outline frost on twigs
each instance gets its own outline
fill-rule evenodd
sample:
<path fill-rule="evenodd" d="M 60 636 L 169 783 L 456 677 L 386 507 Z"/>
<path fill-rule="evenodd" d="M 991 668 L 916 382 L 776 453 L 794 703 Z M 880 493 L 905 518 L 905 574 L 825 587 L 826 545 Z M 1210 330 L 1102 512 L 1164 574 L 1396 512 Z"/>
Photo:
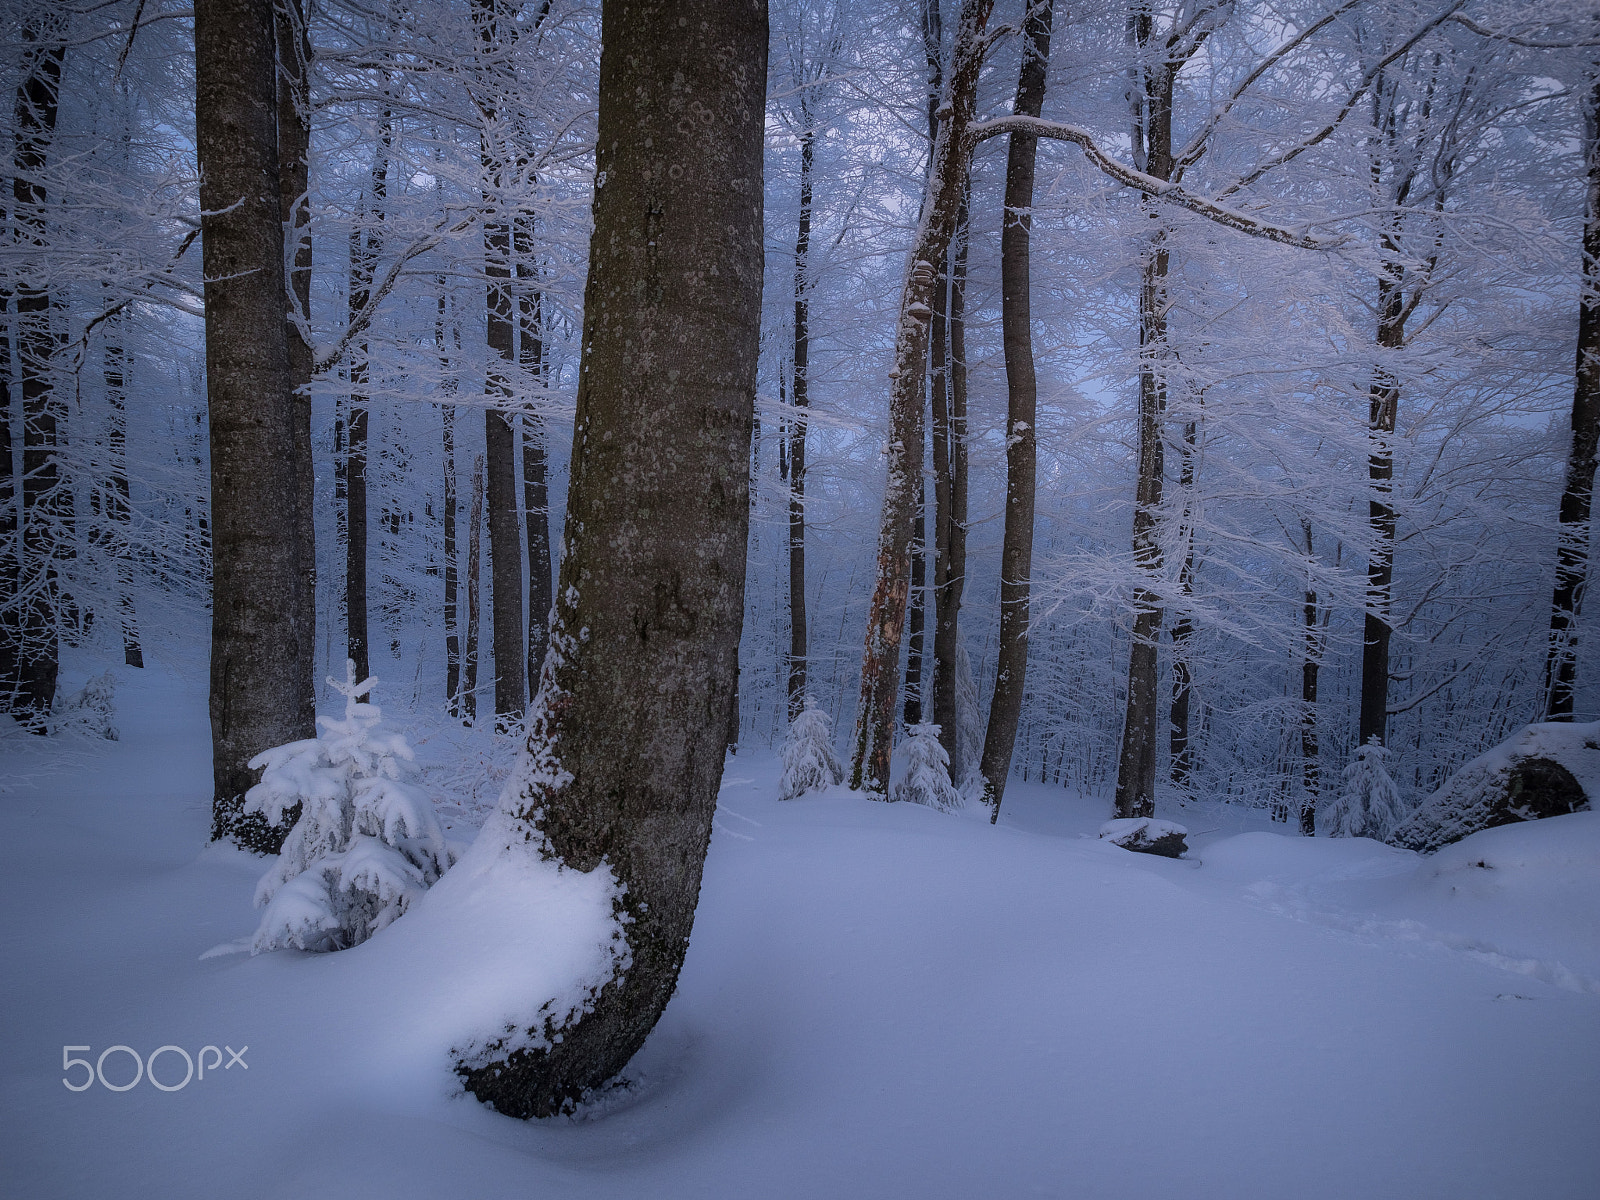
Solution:
<path fill-rule="evenodd" d="M 909 726 L 906 747 L 907 762 L 904 772 L 893 781 L 889 797 L 893 801 L 908 801 L 923 804 L 944 811 L 951 811 L 961 806 L 961 796 L 951 783 L 948 767 L 948 755 L 939 742 L 940 726 L 924 722 Z"/>
<path fill-rule="evenodd" d="M 1407 811 L 1398 789 L 1388 773 L 1385 764 L 1388 753 L 1375 736 L 1356 750 L 1355 758 L 1343 771 L 1344 786 L 1337 798 L 1319 813 L 1319 824 L 1326 835 L 1341 837 L 1366 837 L 1383 841 L 1406 816 Z"/>
<path fill-rule="evenodd" d="M 779 786 L 779 800 L 788 800 L 843 782 L 844 770 L 834 753 L 831 742 L 831 721 L 827 713 L 817 707 L 814 698 L 806 695 L 803 709 L 790 724 L 783 752 L 783 768 Z"/>
<path fill-rule="evenodd" d="M 347 661 L 347 681 L 328 680 L 346 699 L 344 719 L 318 718 L 322 734 L 267 750 L 249 762 L 263 777 L 244 797 L 243 811 L 260 813 L 274 825 L 298 804 L 301 815 L 285 839 L 278 861 L 257 884 L 256 905 L 266 909 L 251 945 L 252 954 L 280 948 L 326 951 L 354 946 L 391 923 L 448 869 L 449 859 L 444 836 L 429 798 L 409 782 L 414 754 L 401 734 L 380 730 L 381 709 L 365 700 L 377 683 L 375 677 L 356 682 L 353 662 Z"/>

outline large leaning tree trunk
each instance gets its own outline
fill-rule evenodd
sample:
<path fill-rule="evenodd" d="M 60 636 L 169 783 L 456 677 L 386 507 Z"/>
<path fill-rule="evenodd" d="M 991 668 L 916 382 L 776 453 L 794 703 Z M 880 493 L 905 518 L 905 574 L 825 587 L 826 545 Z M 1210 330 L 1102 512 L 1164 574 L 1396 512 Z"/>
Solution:
<path fill-rule="evenodd" d="M 56 562 L 65 495 L 56 455 L 57 430 L 66 406 L 53 381 L 56 340 L 52 326 L 53 298 L 45 255 L 48 245 L 44 175 L 56 126 L 66 27 L 63 15 L 46 15 L 24 28 L 23 74 L 16 97 L 13 196 L 16 250 L 26 265 L 18 274 L 15 302 L 19 390 L 22 420 L 22 467 L 17 552 L 9 564 L 15 571 L 7 586 L 18 612 L 9 626 L 15 635 L 8 664 L 14 674 L 0 685 L 11 700 L 11 713 L 33 731 L 43 734 L 55 697 L 59 664 Z"/>
<path fill-rule="evenodd" d="M 275 19 L 279 74 L 277 110 L 280 175 L 280 212 L 287 236 L 291 238 L 287 340 L 293 396 L 295 458 L 298 492 L 297 523 L 302 580 L 300 624 L 307 631 L 299 668 L 302 694 L 300 717 L 307 725 L 314 723 L 316 694 L 315 679 L 316 574 L 315 521 L 315 488 L 310 387 L 314 371 L 314 353 L 309 338 L 310 291 L 313 266 L 309 192 L 310 129 L 310 44 L 302 0 L 276 0 Z"/>
<path fill-rule="evenodd" d="M 939 125 L 926 192 L 902 292 L 891 376 L 887 480 L 877 550 L 877 575 L 869 612 L 862 668 L 861 690 L 850 785 L 881 797 L 887 797 L 895 702 L 899 681 L 899 655 L 907 607 L 913 523 L 922 487 L 924 380 L 935 285 L 957 224 L 971 148 L 965 133 L 973 120 L 977 82 L 984 49 L 982 36 L 993 0 L 964 0 L 952 49 L 951 64 L 938 109 Z"/>
<path fill-rule="evenodd" d="M 213 577 L 210 706 L 214 765 L 213 838 L 231 837 L 245 847 L 275 853 L 284 832 L 240 815 L 242 794 L 256 779 L 247 761 L 267 747 L 310 736 L 314 730 L 302 717 L 303 693 L 300 671 L 312 630 L 303 627 L 293 389 L 286 332 L 286 287 L 277 138 L 274 18 L 272 0 L 201 0 L 195 5 L 197 146 L 200 169 L 206 324 L 206 367 L 210 432 Z"/>
<path fill-rule="evenodd" d="M 1560 529 L 1545 684 L 1545 718 L 1551 720 L 1572 720 L 1576 679 L 1575 629 L 1586 589 L 1593 489 L 1597 451 L 1600 447 L 1600 63 L 1595 63 L 1585 104 L 1585 150 L 1587 177 L 1575 387 L 1571 419 L 1572 435 L 1559 514 Z"/>
<path fill-rule="evenodd" d="M 592 1007 L 545 1049 L 518 1050 L 486 1066 L 461 1069 L 468 1088 L 499 1111 L 523 1117 L 552 1114 L 617 1073 L 644 1041 L 673 992 L 688 943 L 723 765 L 741 627 L 749 510 L 749 466 L 762 288 L 762 176 L 767 20 L 762 0 L 607 0 L 603 8 L 594 226 L 563 555 L 551 640 L 531 718 L 526 773 L 505 801 L 513 831 L 509 855 L 546 853 L 584 872 L 607 863 L 621 884 L 631 967 L 602 986 Z"/>
<path fill-rule="evenodd" d="M 1001 563 L 999 628 L 996 675 L 979 770 L 992 821 L 997 820 L 1013 756 L 1026 681 L 1037 454 L 1036 422 L 1037 388 L 1031 336 L 1030 264 L 1031 217 L 1038 138 L 1026 133 L 1012 133 L 1008 152 L 1001 245 L 1002 331 L 1008 393 L 1006 440 L 1007 476 Z M 1014 114 L 1040 117 L 1046 85 L 1053 0 L 1032 3 L 1026 17 Z"/>

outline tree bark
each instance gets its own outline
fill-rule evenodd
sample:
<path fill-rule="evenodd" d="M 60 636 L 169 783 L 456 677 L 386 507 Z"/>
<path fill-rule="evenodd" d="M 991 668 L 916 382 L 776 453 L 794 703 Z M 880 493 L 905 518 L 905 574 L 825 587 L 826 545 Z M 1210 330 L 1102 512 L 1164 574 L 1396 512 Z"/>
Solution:
<path fill-rule="evenodd" d="M 526 674 L 529 689 L 535 688 L 548 643 L 550 610 L 553 602 L 547 475 L 547 438 L 544 417 L 532 400 L 525 405 L 521 417 L 522 460 L 528 580 Z M 528 281 L 537 279 L 533 260 L 533 231 L 530 218 L 520 218 L 516 227 L 517 275 L 523 282 L 519 297 L 519 362 L 525 377 L 543 385 L 544 356 L 542 296 L 537 286 L 529 288 Z"/>
<path fill-rule="evenodd" d="M 302 0 L 276 0 L 275 31 L 278 60 L 277 123 L 280 172 L 280 215 L 293 248 L 289 276 L 290 319 L 286 333 L 293 395 L 295 466 L 298 488 L 298 549 L 302 577 L 300 625 L 307 630 L 299 669 L 302 689 L 300 719 L 314 726 L 316 699 L 315 647 L 317 564 L 315 537 L 315 486 L 310 385 L 314 371 L 313 350 L 294 314 L 309 324 L 311 274 L 313 267 L 309 195 L 311 49 Z"/>
<path fill-rule="evenodd" d="M 491 355 L 486 379 L 485 450 L 490 562 L 492 651 L 495 671 L 494 702 L 497 728 L 505 729 L 523 716 L 526 705 L 522 549 L 516 483 L 516 433 L 511 421 L 513 400 L 511 373 L 515 360 L 511 265 L 512 233 L 510 220 L 503 211 L 508 155 L 495 142 L 490 124 L 485 125 L 482 143 L 485 205 L 497 214 L 484 225 L 486 288 L 486 340 Z M 493 123 L 501 97 L 499 56 L 503 54 L 498 0 L 474 0 L 481 46 L 497 85 L 484 106 L 487 121 Z"/>
<path fill-rule="evenodd" d="M 59 659 L 58 623 L 60 521 L 67 503 L 55 449 L 65 404 L 55 389 L 53 371 L 56 340 L 53 331 L 50 273 L 42 257 L 48 247 L 44 175 L 54 135 L 64 54 L 65 22 L 61 15 L 44 15 L 24 28 L 23 72 L 16 99 L 13 196 L 16 247 L 27 263 L 18 274 L 15 303 L 22 428 L 22 467 L 19 552 L 15 588 L 17 598 L 15 684 L 11 712 L 32 731 L 43 734 L 55 698 Z"/>
<path fill-rule="evenodd" d="M 1301 751 L 1304 795 L 1299 816 L 1299 828 L 1302 836 L 1314 836 L 1320 788 L 1320 765 L 1316 710 L 1321 652 L 1321 641 L 1318 631 L 1318 594 L 1308 584 L 1303 599 L 1303 635 L 1301 733 Z M 1313 534 L 1310 521 L 1303 521 L 1302 526 L 1308 563 L 1314 555 Z"/>
<path fill-rule="evenodd" d="M 438 314 L 435 325 L 435 340 L 441 375 L 441 389 L 447 398 L 441 408 L 443 472 L 442 491 L 442 560 L 446 672 L 446 703 L 448 716 L 459 718 L 462 714 L 462 653 L 458 622 L 459 587 L 457 478 L 455 436 L 456 412 L 452 402 L 457 387 L 450 352 L 452 340 L 448 337 L 446 319 L 448 307 L 444 276 L 439 276 Z"/>
<path fill-rule="evenodd" d="M 1549 647 L 1545 675 L 1545 719 L 1572 720 L 1576 682 L 1576 627 L 1586 590 L 1593 490 L 1597 451 L 1600 447 L 1600 63 L 1589 81 L 1585 110 L 1585 155 L 1587 170 L 1576 369 L 1571 424 L 1572 434 L 1560 509 L 1556 581 L 1553 596 Z"/>
<path fill-rule="evenodd" d="M 957 658 L 959 646 L 959 616 L 966 570 L 967 510 L 967 370 L 965 354 L 965 292 L 968 233 L 968 197 L 962 199 L 951 256 L 948 322 L 949 367 L 948 426 L 946 433 L 946 512 L 938 522 L 942 536 L 936 572 L 933 721 L 940 726 L 940 741 L 947 754 L 951 780 L 957 784 L 966 777 L 969 765 L 962 759 L 957 694 Z"/>
<path fill-rule="evenodd" d="M 213 838 L 229 836 L 248 848 L 275 853 L 283 832 L 240 817 L 242 794 L 257 778 L 247 761 L 262 750 L 313 734 L 301 717 L 303 696 L 300 668 L 312 630 L 303 628 L 293 396 L 284 314 L 286 290 L 276 119 L 275 41 L 271 0 L 201 0 L 195 5 L 197 146 L 200 167 L 206 315 L 206 366 L 210 423 L 213 602 L 210 705 L 214 763 Z"/>
<path fill-rule="evenodd" d="M 133 566 L 131 554 L 132 524 L 126 441 L 127 433 L 126 354 L 123 342 L 123 318 L 119 313 L 103 323 L 105 340 L 103 376 L 107 406 L 107 437 L 108 475 L 105 501 L 106 542 L 111 548 L 116 578 L 116 607 L 123 641 L 125 666 L 142 669 L 144 665 L 133 593 Z"/>
<path fill-rule="evenodd" d="M 475 456 L 471 478 L 471 498 L 469 504 L 469 518 L 466 590 L 467 617 L 462 662 L 462 686 L 459 712 L 465 725 L 472 726 L 476 720 L 481 621 L 481 543 L 485 482 L 484 455 Z"/>
<path fill-rule="evenodd" d="M 1190 734 L 1190 713 L 1192 693 L 1192 674 L 1188 658 L 1188 645 L 1195 631 L 1191 615 L 1185 610 L 1172 627 L 1173 677 L 1170 728 L 1169 774 L 1173 784 L 1178 789 L 1188 789 L 1193 767 L 1193 753 Z M 1195 563 L 1192 495 L 1195 479 L 1198 421 L 1192 420 L 1185 424 L 1180 475 L 1180 491 L 1184 506 L 1183 544 L 1184 560 L 1179 574 L 1178 585 L 1180 595 L 1187 598 L 1192 591 Z"/>
<path fill-rule="evenodd" d="M 891 381 L 886 492 L 878 538 L 876 579 L 869 612 L 862 667 L 861 694 L 850 777 L 851 786 L 881 797 L 887 797 L 901 638 L 904 631 L 914 515 L 922 479 L 924 381 L 937 265 L 948 252 L 964 191 L 970 148 L 966 134 L 973 117 L 977 79 L 982 57 L 982 36 L 993 0 L 965 0 L 953 46 L 951 70 L 938 106 L 939 124 L 918 230 L 902 292 Z"/>
<path fill-rule="evenodd" d="M 1158 644 L 1164 613 L 1156 581 L 1164 563 L 1158 534 L 1164 482 L 1164 433 L 1168 386 L 1166 377 L 1169 250 L 1165 224 L 1156 205 L 1147 198 L 1144 202 L 1151 229 L 1145 251 L 1138 302 L 1140 355 L 1138 419 L 1138 462 L 1132 546 L 1135 567 L 1148 582 L 1135 585 L 1127 693 L 1114 807 L 1117 818 L 1148 817 L 1154 814 L 1158 750 Z M 1157 66 L 1142 62 L 1130 90 L 1136 165 L 1155 180 L 1173 178 L 1172 105 L 1178 62 L 1163 61 Z M 1154 35 L 1149 6 L 1140 0 L 1130 9 L 1129 32 L 1142 52 L 1161 40 Z"/>
<path fill-rule="evenodd" d="M 807 683 L 808 635 L 806 601 L 805 525 L 806 411 L 809 400 L 809 295 L 812 282 L 809 267 L 815 132 L 808 104 L 802 98 L 801 168 L 794 276 L 794 305 L 791 397 L 794 413 L 788 439 L 789 517 L 789 573 L 790 641 L 787 687 L 788 718 L 793 721 L 803 709 Z"/>
<path fill-rule="evenodd" d="M 541 832 L 551 854 L 576 871 L 609 865 L 622 885 L 631 967 L 598 990 L 592 1007 L 546 1049 L 517 1051 L 484 1068 L 462 1070 L 468 1088 L 506 1114 L 535 1117 L 557 1111 L 619 1071 L 647 1036 L 674 989 L 689 937 L 722 769 L 737 664 L 749 515 L 749 465 L 762 281 L 762 155 L 768 32 L 761 0 L 607 0 L 603 8 L 597 187 L 570 489 L 552 647 L 544 665 L 526 759 L 537 769 L 508 797 L 509 815 L 534 842 L 514 841 L 507 854 L 533 854 Z"/>
<path fill-rule="evenodd" d="M 1374 548 L 1369 558 L 1360 698 L 1358 745 L 1365 745 L 1374 738 L 1387 745 L 1387 704 L 1391 636 L 1390 614 L 1397 515 L 1392 502 L 1393 454 L 1391 439 L 1395 430 L 1400 389 L 1398 381 L 1383 365 L 1375 369 L 1369 395 L 1369 482 L 1372 494 L 1368 505 Z M 1398 349 L 1403 345 L 1406 310 L 1399 272 L 1387 269 L 1379 278 L 1377 344 L 1380 349 Z"/>
<path fill-rule="evenodd" d="M 10 291 L 0 288 L 0 712 L 9 713 L 13 707 L 19 659 L 18 626 L 15 605 L 18 593 L 20 560 L 17 542 L 19 530 L 15 471 L 12 399 Z"/>
<path fill-rule="evenodd" d="M 364 333 L 351 345 L 349 359 L 350 387 L 345 459 L 346 509 L 346 568 L 345 589 L 347 632 L 347 656 L 355 665 L 355 676 L 359 681 L 370 676 L 370 644 L 368 624 L 368 578 L 369 512 L 367 477 L 369 410 L 365 387 L 368 381 L 368 343 Z M 366 196 L 350 232 L 349 319 L 353 324 L 368 305 L 382 238 L 391 129 L 390 112 L 383 111 L 379 141 Z"/>

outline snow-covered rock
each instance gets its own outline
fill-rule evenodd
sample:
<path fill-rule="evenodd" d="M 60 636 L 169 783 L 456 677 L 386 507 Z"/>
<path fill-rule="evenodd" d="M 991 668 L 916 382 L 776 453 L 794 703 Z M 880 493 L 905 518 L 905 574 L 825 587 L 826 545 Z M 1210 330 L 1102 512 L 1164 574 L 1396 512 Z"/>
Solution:
<path fill-rule="evenodd" d="M 1181 857 L 1187 848 L 1186 841 L 1188 830 L 1182 825 L 1153 818 L 1123 818 L 1107 822 L 1099 829 L 1099 837 L 1127 850 L 1175 858 Z"/>
<path fill-rule="evenodd" d="M 1481 830 L 1586 810 L 1600 784 L 1600 723 L 1545 722 L 1532 724 L 1460 769 L 1407 819 L 1395 827 L 1386 840 L 1393 844 L 1428 854 Z"/>

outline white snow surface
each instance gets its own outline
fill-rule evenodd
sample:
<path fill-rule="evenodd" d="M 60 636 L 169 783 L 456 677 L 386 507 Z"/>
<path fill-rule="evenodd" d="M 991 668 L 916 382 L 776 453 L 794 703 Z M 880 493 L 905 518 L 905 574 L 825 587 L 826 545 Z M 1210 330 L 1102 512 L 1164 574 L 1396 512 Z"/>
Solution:
<path fill-rule="evenodd" d="M 449 1048 L 558 996 L 575 1003 L 612 954 L 609 874 L 563 871 L 481 839 L 408 913 L 358 948 L 327 955 L 198 956 L 254 928 L 251 893 L 262 859 L 208 847 L 209 762 L 204 691 L 154 666 L 122 678 L 123 738 L 0 795 L 9 852 L 1 877 L 0 1195 L 35 1198 L 804 1197 L 1336 1198 L 1590 1198 L 1600 1158 L 1600 812 L 1488 830 L 1428 858 L 1365 839 L 1303 839 L 1262 821 L 1190 809 L 1161 814 L 1201 828 L 1185 861 L 1128 854 L 1096 838 L 1108 802 L 1012 780 L 998 828 L 976 807 L 956 813 L 865 800 L 838 788 L 779 804 L 777 757 L 744 749 L 728 762 L 696 925 L 676 998 L 619 1088 L 575 1117 L 526 1124 L 493 1113 L 458 1091 Z M 121 1045 L 147 1056 L 162 1045 L 247 1047 L 245 1062 L 174 1091 L 64 1088 L 61 1047 Z M 105 1062 L 114 1083 L 133 1074 L 120 1051 Z M 172 1082 L 183 1066 L 170 1051 L 156 1066 Z"/>

